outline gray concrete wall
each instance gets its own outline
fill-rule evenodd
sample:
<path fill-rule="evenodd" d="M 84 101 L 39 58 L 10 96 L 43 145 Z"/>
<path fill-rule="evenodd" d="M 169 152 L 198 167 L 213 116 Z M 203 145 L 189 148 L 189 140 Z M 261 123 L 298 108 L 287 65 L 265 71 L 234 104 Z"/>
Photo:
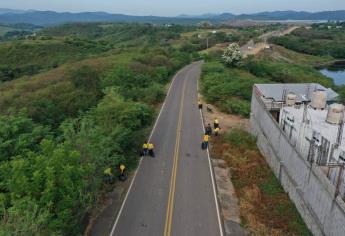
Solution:
<path fill-rule="evenodd" d="M 281 130 L 278 124 L 265 108 L 261 100 L 255 96 L 258 96 L 253 92 L 251 107 L 252 111 L 250 121 L 252 134 L 257 137 L 257 144 L 259 149 L 281 183 L 284 189 L 289 195 L 292 201 L 293 201 L 308 227 L 314 235 L 345 236 L 345 206 L 344 202 L 340 197 L 334 198 L 335 194 L 335 188 L 330 182 L 320 168 L 314 164 L 312 165 L 298 153 L 289 139 Z"/>

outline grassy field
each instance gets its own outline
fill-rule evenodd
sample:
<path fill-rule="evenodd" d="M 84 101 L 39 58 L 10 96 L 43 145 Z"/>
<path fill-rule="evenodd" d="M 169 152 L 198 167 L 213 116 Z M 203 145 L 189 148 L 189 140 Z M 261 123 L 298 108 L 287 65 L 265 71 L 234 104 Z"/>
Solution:
<path fill-rule="evenodd" d="M 233 129 L 221 137 L 212 140 L 212 147 L 211 151 L 213 158 L 224 159 L 231 170 L 231 176 L 239 201 L 240 212 L 243 226 L 253 235 L 290 235 L 303 236 L 312 235 L 306 226 L 294 205 L 291 201 L 270 169 L 265 160 L 256 147 L 255 138 L 243 130 Z"/>

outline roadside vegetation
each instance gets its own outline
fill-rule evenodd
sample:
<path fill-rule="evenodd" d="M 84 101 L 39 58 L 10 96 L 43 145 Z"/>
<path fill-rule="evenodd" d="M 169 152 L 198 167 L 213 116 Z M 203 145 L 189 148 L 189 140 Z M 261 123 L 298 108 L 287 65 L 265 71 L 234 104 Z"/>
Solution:
<path fill-rule="evenodd" d="M 25 65 L 41 66 L 28 74 L 26 69 L 0 84 L 0 235 L 81 235 L 88 221 L 88 218 L 99 198 L 103 185 L 103 171 L 108 167 L 116 168 L 120 162 L 126 164 L 128 171 L 137 165 L 139 147 L 144 139 L 155 116 L 155 110 L 164 97 L 166 84 L 177 70 L 191 61 L 190 55 L 178 49 L 169 40 L 179 38 L 180 33 L 189 28 L 130 24 L 91 25 L 75 24 L 60 26 L 40 32 L 35 39 L 24 39 L 0 44 L 0 48 L 6 55 L 0 54 L 0 60 L 16 70 Z M 16 55 L 21 55 L 20 62 L 16 61 Z M 57 61 L 57 65 L 50 64 Z"/>
<path fill-rule="evenodd" d="M 307 54 L 302 53 L 294 51 L 278 45 L 271 45 L 271 50 L 265 50 L 256 56 L 257 59 L 263 59 L 280 60 L 280 61 L 292 63 L 300 65 L 308 65 L 315 68 L 326 66 L 333 63 L 335 59 L 333 57 L 329 56 L 318 56 Z"/>
<path fill-rule="evenodd" d="M 242 118 L 249 118 L 252 88 L 255 83 L 318 83 L 326 87 L 336 90 L 344 102 L 345 94 L 345 86 L 336 86 L 331 78 L 326 77 L 318 71 L 318 67 L 330 65 L 338 59 L 344 59 L 343 48 L 344 24 L 315 24 L 309 29 L 304 28 L 293 31 L 291 35 L 273 38 L 269 41 L 274 44 L 257 54 L 238 61 L 236 50 L 229 48 L 218 48 L 212 51 L 204 51 L 203 55 L 205 62 L 203 66 L 201 82 L 201 92 L 206 102 L 216 105 L 223 113 L 239 114 Z M 221 136 L 211 140 L 211 153 L 213 158 L 222 159 L 226 162 L 231 172 L 231 178 L 234 185 L 239 202 L 240 211 L 243 227 L 248 230 L 251 235 L 312 235 L 288 195 L 284 190 L 256 146 L 256 139 L 242 129 L 232 128 Z"/>
<path fill-rule="evenodd" d="M 239 205 L 242 222 L 243 227 L 249 231 L 252 235 L 312 235 L 306 226 L 293 203 L 291 201 L 270 169 L 264 158 L 256 147 L 256 139 L 245 131 L 238 129 L 233 129 L 220 137 L 212 140 L 212 148 L 211 150 L 213 158 L 223 159 L 231 169 L 231 178 L 235 188 L 237 197 L 239 198 Z"/>
<path fill-rule="evenodd" d="M 223 112 L 227 113 L 238 114 L 244 117 L 249 117 L 252 88 L 255 83 L 305 83 L 312 82 L 319 83 L 327 87 L 334 87 L 333 81 L 326 77 L 309 65 L 296 64 L 278 60 L 267 59 L 258 59 L 254 57 L 249 57 L 243 60 L 241 65 L 236 67 L 226 66 L 221 59 L 221 55 L 208 56 L 203 67 L 202 80 L 202 92 L 207 102 L 217 105 Z"/>
<path fill-rule="evenodd" d="M 327 23 L 325 24 L 314 24 L 311 28 L 307 28 L 303 27 L 294 31 L 289 35 L 281 37 L 276 37 L 271 39 L 270 42 L 280 45 L 292 50 L 303 53 L 312 55 L 325 56 L 330 56 L 337 59 L 345 59 L 345 50 L 344 46 L 345 40 L 345 23 Z"/>

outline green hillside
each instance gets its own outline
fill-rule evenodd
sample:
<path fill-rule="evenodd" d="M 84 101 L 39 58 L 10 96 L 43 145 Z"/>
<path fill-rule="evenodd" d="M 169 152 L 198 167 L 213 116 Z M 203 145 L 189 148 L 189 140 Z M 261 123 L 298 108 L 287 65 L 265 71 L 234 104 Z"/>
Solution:
<path fill-rule="evenodd" d="M 103 187 L 103 172 L 106 167 L 115 167 L 122 161 L 130 169 L 137 165 L 137 150 L 144 139 L 153 120 L 157 106 L 164 98 L 167 83 L 176 71 L 191 61 L 190 55 L 181 51 L 175 46 L 175 42 L 188 27 L 166 27 L 134 24 L 84 25 L 77 24 L 61 26 L 41 31 L 36 36 L 29 39 L 20 39 L 0 44 L 0 63 L 2 68 L 0 92 L 0 235 L 80 235 L 85 227 L 85 218 L 92 210 L 97 203 Z"/>

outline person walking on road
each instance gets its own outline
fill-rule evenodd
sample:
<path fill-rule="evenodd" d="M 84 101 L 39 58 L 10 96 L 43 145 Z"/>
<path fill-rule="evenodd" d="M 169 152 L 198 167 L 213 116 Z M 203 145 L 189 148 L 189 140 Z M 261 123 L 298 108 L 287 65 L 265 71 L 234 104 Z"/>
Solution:
<path fill-rule="evenodd" d="M 153 143 L 148 143 L 148 153 L 151 157 L 155 157 L 154 151 L 154 147 Z"/>
<path fill-rule="evenodd" d="M 219 122 L 218 118 L 215 118 L 214 121 L 214 129 L 218 128 L 219 126 Z"/>
<path fill-rule="evenodd" d="M 206 134 L 203 136 L 202 149 L 204 150 L 208 148 L 209 137 L 210 136 Z"/>
<path fill-rule="evenodd" d="M 205 134 L 206 134 L 210 136 L 212 135 L 212 128 L 210 124 L 208 124 L 205 129 Z"/>
<path fill-rule="evenodd" d="M 148 154 L 148 142 L 145 142 L 142 147 L 142 156 L 147 156 Z"/>

